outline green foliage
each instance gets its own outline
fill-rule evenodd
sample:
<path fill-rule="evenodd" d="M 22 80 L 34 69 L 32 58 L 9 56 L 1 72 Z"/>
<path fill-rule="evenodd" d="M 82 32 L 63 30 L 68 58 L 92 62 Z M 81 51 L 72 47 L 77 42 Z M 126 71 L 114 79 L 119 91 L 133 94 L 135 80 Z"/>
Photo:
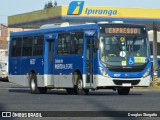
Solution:
<path fill-rule="evenodd" d="M 57 1 L 54 2 L 54 6 L 53 6 L 52 1 L 49 1 L 49 2 L 45 4 L 44 9 L 48 9 L 49 8 L 56 7 L 57 5 Z"/>
<path fill-rule="evenodd" d="M 58 5 L 56 0 L 54 3 L 54 7 Z"/>

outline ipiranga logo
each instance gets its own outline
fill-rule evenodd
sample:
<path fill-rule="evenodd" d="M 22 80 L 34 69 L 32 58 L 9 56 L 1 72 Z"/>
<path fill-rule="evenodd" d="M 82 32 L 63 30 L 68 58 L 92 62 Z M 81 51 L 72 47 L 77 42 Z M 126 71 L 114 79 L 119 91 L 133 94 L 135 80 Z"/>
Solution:
<path fill-rule="evenodd" d="M 92 9 L 86 8 L 85 13 L 85 14 L 90 15 L 106 15 L 110 16 L 115 15 L 117 14 L 117 10 L 103 9 Z"/>
<path fill-rule="evenodd" d="M 84 4 L 84 1 L 74 1 L 70 3 L 68 10 L 68 15 L 80 15 L 82 12 Z"/>
<path fill-rule="evenodd" d="M 93 8 L 85 7 L 84 13 L 83 11 L 84 5 L 84 1 L 74 1 L 69 4 L 68 13 L 66 14 L 71 15 L 81 15 L 79 14 L 88 15 L 107 15 L 108 16 L 117 15 L 118 11 L 116 10 L 105 8 L 104 7 L 102 8 L 94 7 L 96 8 L 91 7 Z"/>

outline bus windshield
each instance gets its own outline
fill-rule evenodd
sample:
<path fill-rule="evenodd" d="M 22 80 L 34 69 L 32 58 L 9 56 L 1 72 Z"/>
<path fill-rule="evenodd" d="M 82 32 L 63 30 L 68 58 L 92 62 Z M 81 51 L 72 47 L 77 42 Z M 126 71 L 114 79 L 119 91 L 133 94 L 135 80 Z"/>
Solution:
<path fill-rule="evenodd" d="M 143 65 L 148 62 L 149 59 L 147 41 L 148 41 L 147 36 L 143 35 L 124 35 L 113 35 L 115 36 L 100 35 L 100 57 L 102 62 L 107 65 L 112 66 L 138 66 Z"/>

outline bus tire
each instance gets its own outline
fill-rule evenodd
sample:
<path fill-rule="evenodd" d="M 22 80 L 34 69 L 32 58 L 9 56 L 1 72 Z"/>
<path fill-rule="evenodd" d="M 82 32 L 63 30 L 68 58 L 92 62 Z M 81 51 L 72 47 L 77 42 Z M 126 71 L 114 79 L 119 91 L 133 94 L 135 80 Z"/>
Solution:
<path fill-rule="evenodd" d="M 130 91 L 130 88 L 119 88 L 121 89 L 117 89 L 119 95 L 128 95 Z"/>
<path fill-rule="evenodd" d="M 44 87 L 38 87 L 37 84 L 37 78 L 35 74 L 31 74 L 30 77 L 29 85 L 30 87 L 30 92 L 33 94 L 43 94 L 47 92 L 47 89 Z"/>
<path fill-rule="evenodd" d="M 83 86 L 82 80 L 79 74 L 78 77 L 78 78 L 76 86 L 77 94 L 80 95 L 87 95 L 89 93 L 89 89 L 84 89 Z"/>

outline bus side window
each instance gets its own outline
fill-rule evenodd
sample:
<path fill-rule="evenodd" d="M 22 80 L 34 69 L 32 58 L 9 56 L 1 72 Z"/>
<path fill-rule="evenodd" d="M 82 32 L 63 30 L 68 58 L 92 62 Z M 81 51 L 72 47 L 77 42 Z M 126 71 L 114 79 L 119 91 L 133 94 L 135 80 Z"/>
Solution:
<path fill-rule="evenodd" d="M 70 54 L 75 54 L 76 42 L 74 39 L 73 37 L 72 39 L 73 36 L 71 34 L 71 46 L 72 46 L 71 49 Z"/>
<path fill-rule="evenodd" d="M 42 56 L 44 51 L 44 47 L 43 46 L 44 42 L 44 38 L 41 34 L 40 36 L 35 36 L 34 39 L 33 52 L 33 56 Z"/>
<path fill-rule="evenodd" d="M 66 55 L 70 54 L 70 34 L 68 33 L 62 33 L 58 35 L 58 49 L 57 54 L 60 55 Z"/>
<path fill-rule="evenodd" d="M 84 37 L 84 33 L 82 32 L 73 32 L 75 33 L 71 33 L 71 42 L 72 40 L 71 44 L 72 48 L 71 47 L 71 52 L 69 53 L 74 54 L 82 54 L 83 52 Z"/>
<path fill-rule="evenodd" d="M 33 37 L 24 37 L 23 39 L 23 43 L 22 56 L 32 56 L 32 51 L 33 41 Z"/>
<path fill-rule="evenodd" d="M 10 56 L 14 57 L 18 57 L 21 56 L 22 50 L 22 38 L 20 37 L 18 38 L 13 38 L 12 41 L 12 55 Z"/>

